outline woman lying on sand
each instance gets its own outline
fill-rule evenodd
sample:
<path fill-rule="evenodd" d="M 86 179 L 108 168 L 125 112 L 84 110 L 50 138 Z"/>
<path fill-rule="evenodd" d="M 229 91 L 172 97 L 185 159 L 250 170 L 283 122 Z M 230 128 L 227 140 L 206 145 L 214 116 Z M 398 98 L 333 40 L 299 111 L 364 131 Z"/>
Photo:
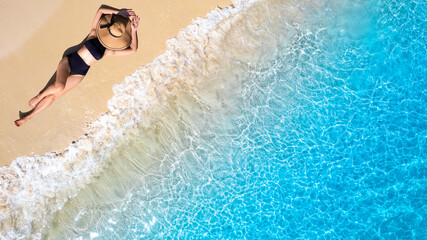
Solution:
<path fill-rule="evenodd" d="M 62 58 L 57 68 L 55 82 L 44 89 L 36 96 L 29 101 L 29 105 L 32 109 L 29 113 L 14 122 L 17 127 L 18 127 L 51 105 L 55 99 L 61 96 L 80 83 L 94 62 L 108 56 L 126 55 L 136 52 L 138 47 L 137 40 L 137 31 L 139 20 L 134 11 L 126 9 L 120 11 L 113 9 L 101 6 L 96 14 L 89 33 L 80 49 Z"/>

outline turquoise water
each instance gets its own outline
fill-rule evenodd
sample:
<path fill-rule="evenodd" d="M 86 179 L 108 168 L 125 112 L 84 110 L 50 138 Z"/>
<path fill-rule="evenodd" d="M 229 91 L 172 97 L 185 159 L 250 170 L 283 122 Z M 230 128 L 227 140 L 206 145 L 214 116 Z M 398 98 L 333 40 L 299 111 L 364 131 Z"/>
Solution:
<path fill-rule="evenodd" d="M 426 165 L 427 141 L 426 91 L 427 87 L 427 5 L 425 1 L 367 1 L 339 2 L 327 2 L 317 11 L 301 9 L 306 13 L 304 21 L 296 24 L 285 21 L 269 23 L 286 27 L 286 35 L 278 35 L 276 48 L 267 60 L 251 64 L 236 59 L 239 72 L 218 74 L 207 83 L 185 90 L 172 99 L 164 115 L 157 120 L 149 130 L 141 129 L 115 150 L 109 167 L 97 180 L 68 202 L 64 209 L 57 214 L 46 234 L 47 238 L 110 239 L 427 239 L 427 169 Z"/>

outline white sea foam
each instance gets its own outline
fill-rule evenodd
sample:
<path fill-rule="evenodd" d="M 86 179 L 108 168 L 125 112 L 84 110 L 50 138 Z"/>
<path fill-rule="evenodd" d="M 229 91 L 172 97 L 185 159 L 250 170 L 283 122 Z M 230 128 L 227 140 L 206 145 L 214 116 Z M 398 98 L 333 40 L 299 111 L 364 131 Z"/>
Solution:
<path fill-rule="evenodd" d="M 34 239 L 41 238 L 41 234 L 53 213 L 62 208 L 67 200 L 75 195 L 101 173 L 108 164 L 108 160 L 115 147 L 126 141 L 126 136 L 132 135 L 133 130 L 149 128 L 152 121 L 159 117 L 168 104 L 168 99 L 173 97 L 182 89 L 210 78 L 220 71 L 233 72 L 233 62 L 243 62 L 246 66 L 270 57 L 279 43 L 278 40 L 286 30 L 286 26 L 271 25 L 272 19 L 286 17 L 287 23 L 292 24 L 296 18 L 301 18 L 301 11 L 293 4 L 273 0 L 255 1 L 235 0 L 235 6 L 222 9 L 217 9 L 208 14 L 207 19 L 197 18 L 189 26 L 179 32 L 175 38 L 168 40 L 166 52 L 144 66 L 139 68 L 122 82 L 114 86 L 114 96 L 108 103 L 109 111 L 100 117 L 89 127 L 89 131 L 60 154 L 49 153 L 42 156 L 26 156 L 17 158 L 10 166 L 0 168 L 0 239 Z M 273 29 L 274 33 L 268 33 L 269 29 Z"/>

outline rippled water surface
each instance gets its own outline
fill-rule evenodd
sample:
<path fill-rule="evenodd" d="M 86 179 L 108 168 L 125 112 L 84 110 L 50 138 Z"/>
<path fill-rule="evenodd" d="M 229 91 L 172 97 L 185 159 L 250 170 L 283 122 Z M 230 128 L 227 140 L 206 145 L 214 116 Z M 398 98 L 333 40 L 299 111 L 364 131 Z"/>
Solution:
<path fill-rule="evenodd" d="M 426 94 L 427 84 L 427 5 L 425 1 L 366 1 L 329 1 L 314 10 L 301 9 L 305 16 L 303 21 L 274 20 L 258 23 L 259 29 L 265 27 L 272 38 L 277 37 L 274 53 L 266 60 L 251 63 L 250 59 L 236 59 L 233 71 L 222 73 L 207 82 L 188 88 L 172 99 L 164 115 L 149 129 L 142 129 L 116 150 L 112 157 L 111 165 L 100 178 L 67 203 L 63 210 L 58 213 L 47 233 L 47 238 L 116 239 L 362 239 L 427 239 L 427 194 L 426 166 L 427 138 Z M 275 28 L 286 28 L 286 35 L 275 34 Z M 275 7 L 274 1 L 266 1 L 271 8 Z"/>

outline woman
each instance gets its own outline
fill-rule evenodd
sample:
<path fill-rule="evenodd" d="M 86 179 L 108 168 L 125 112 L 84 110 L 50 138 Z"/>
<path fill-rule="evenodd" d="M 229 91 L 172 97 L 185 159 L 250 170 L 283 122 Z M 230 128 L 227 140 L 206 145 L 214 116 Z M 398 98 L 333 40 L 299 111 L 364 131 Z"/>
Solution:
<path fill-rule="evenodd" d="M 29 105 L 32 109 L 29 113 L 14 122 L 17 127 L 23 124 L 52 104 L 56 99 L 64 94 L 80 83 L 93 63 L 104 57 L 130 54 L 136 52 L 138 47 L 137 40 L 137 28 L 139 24 L 139 19 L 132 10 L 126 9 L 120 11 L 101 6 L 94 18 L 90 32 L 83 42 L 85 43 L 80 49 L 62 58 L 57 68 L 55 81 L 36 96 L 29 101 Z"/>

